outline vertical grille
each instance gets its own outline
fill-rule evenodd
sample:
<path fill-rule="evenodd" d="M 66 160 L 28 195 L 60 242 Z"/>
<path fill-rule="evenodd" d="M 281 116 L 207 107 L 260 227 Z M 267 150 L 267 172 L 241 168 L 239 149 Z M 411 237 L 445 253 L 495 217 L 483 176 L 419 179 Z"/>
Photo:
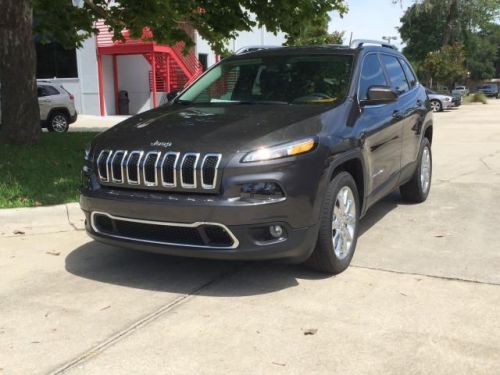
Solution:
<path fill-rule="evenodd" d="M 127 152 L 125 151 L 120 150 L 115 152 L 111 160 L 111 177 L 113 182 L 118 183 L 124 183 L 124 161 L 126 160 L 126 156 Z"/>
<path fill-rule="evenodd" d="M 181 164 L 181 186 L 185 188 L 197 188 L 196 175 L 196 169 L 199 157 L 199 154 L 195 153 L 188 153 L 185 154 Z"/>
<path fill-rule="evenodd" d="M 132 151 L 129 156 L 126 164 L 127 180 L 128 184 L 137 185 L 140 183 L 140 175 L 139 177 L 140 163 L 141 160 L 144 152 L 140 151 Z"/>
<path fill-rule="evenodd" d="M 109 165 L 108 163 L 110 158 L 112 154 L 112 151 L 108 150 L 103 150 L 100 154 L 97 160 L 97 166 L 99 177 L 103 182 L 109 182 Z"/>
<path fill-rule="evenodd" d="M 176 187 L 176 168 L 179 157 L 179 153 L 171 152 L 165 154 L 161 163 L 161 181 L 163 186 L 168 187 Z"/>
<path fill-rule="evenodd" d="M 205 189 L 211 189 L 215 188 L 216 183 L 217 179 L 216 180 L 217 174 L 217 169 L 221 159 L 221 154 L 207 154 L 204 158 L 202 163 L 201 174 L 202 187 Z"/>
<path fill-rule="evenodd" d="M 144 157 L 143 168 L 143 172 L 144 184 L 148 186 L 158 186 L 157 174 L 156 172 L 160 156 L 160 152 L 150 152 Z"/>
<path fill-rule="evenodd" d="M 186 153 L 182 155 L 178 152 L 167 152 L 153 151 L 147 152 L 136 150 L 131 151 L 121 150 L 104 150 L 99 153 L 96 163 L 96 168 L 100 182 L 104 183 L 133 185 L 151 187 L 159 187 L 165 190 L 180 190 L 184 189 L 213 190 L 217 187 L 219 166 L 222 158 L 222 154 L 211 153 L 200 155 L 200 153 Z"/>

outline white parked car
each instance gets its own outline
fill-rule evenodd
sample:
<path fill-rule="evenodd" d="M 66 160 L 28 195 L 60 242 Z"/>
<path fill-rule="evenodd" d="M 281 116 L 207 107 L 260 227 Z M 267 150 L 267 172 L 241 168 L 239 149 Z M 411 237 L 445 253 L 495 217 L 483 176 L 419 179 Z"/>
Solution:
<path fill-rule="evenodd" d="M 74 96 L 66 90 L 63 86 L 47 81 L 41 80 L 37 80 L 37 92 L 40 111 L 41 127 L 46 128 L 51 132 L 67 132 L 70 124 L 75 122 L 78 114 L 75 108 L 74 100 Z"/>
<path fill-rule="evenodd" d="M 427 88 L 426 87 L 426 92 L 429 98 L 431 107 L 434 112 L 439 112 L 454 107 L 453 98 L 452 96 L 448 95 L 440 94 L 431 90 Z"/>
<path fill-rule="evenodd" d="M 452 95 L 456 95 L 457 94 L 463 96 L 461 97 L 469 95 L 469 89 L 465 86 L 456 86 L 455 89 L 452 90 Z"/>

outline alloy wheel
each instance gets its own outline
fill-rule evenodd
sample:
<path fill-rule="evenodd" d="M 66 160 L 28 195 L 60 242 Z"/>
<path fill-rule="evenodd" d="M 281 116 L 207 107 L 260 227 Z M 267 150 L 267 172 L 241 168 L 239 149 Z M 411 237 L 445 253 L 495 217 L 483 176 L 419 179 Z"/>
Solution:
<path fill-rule="evenodd" d="M 353 243 L 356 227 L 356 205 L 353 192 L 348 186 L 345 186 L 338 192 L 333 210 L 332 221 L 332 239 L 335 256 L 339 259 L 343 259 L 348 256 L 351 251 Z"/>
<path fill-rule="evenodd" d="M 423 193 L 426 194 L 428 190 L 430 185 L 431 173 L 431 162 L 430 151 L 428 147 L 425 147 L 423 150 L 421 160 L 421 167 L 420 180 L 421 188 Z"/>
<path fill-rule="evenodd" d="M 56 114 L 53 118 L 51 123 L 52 127 L 55 132 L 65 132 L 68 126 L 68 122 L 65 116 L 60 114 Z"/>

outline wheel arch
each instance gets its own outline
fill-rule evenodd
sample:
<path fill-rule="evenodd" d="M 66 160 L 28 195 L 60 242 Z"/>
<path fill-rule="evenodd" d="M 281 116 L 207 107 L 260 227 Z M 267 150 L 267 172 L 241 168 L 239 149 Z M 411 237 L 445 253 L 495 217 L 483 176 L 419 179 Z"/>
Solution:
<path fill-rule="evenodd" d="M 330 171 L 330 181 L 338 174 L 341 172 L 348 172 L 353 178 L 356 184 L 358 191 L 361 209 L 360 211 L 362 215 L 365 211 L 365 194 L 367 190 L 366 184 L 367 180 L 365 174 L 366 168 L 360 151 L 355 151 L 337 156 L 331 166 Z"/>
<path fill-rule="evenodd" d="M 47 121 L 51 121 L 49 120 L 53 117 L 52 116 L 58 113 L 62 113 L 67 116 L 68 120 L 68 122 L 71 118 L 71 116 L 68 109 L 64 107 L 54 107 L 56 108 L 51 108 L 47 116 Z"/>

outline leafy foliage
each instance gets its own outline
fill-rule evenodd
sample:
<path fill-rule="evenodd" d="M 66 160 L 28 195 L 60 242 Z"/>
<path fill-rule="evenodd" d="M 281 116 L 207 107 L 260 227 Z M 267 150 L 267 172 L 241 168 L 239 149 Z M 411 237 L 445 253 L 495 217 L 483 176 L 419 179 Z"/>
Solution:
<path fill-rule="evenodd" d="M 465 55 L 464 64 L 471 73 L 471 78 L 479 79 L 490 78 L 495 75 L 495 65 L 498 60 L 498 55 L 497 51 L 499 43 L 496 30 L 499 27 L 496 23 L 500 14 L 500 0 L 422 0 L 414 3 L 405 13 L 401 20 L 402 25 L 399 29 L 402 39 L 406 44 L 404 51 L 407 56 L 418 65 L 423 66 L 423 62 L 428 58 L 432 62 L 436 57 L 427 56 L 432 52 L 439 51 L 446 45 L 463 44 Z"/>
<path fill-rule="evenodd" d="M 462 79 L 467 73 L 464 66 L 465 56 L 463 46 L 460 44 L 456 44 L 452 45 L 447 45 L 443 47 L 438 51 L 429 53 L 424 61 L 424 67 L 431 76 L 440 82 L 449 83 L 451 87 L 454 81 Z"/>
<path fill-rule="evenodd" d="M 195 28 L 202 37 L 207 40 L 213 49 L 220 53 L 224 51 L 227 40 L 236 36 L 239 31 L 248 31 L 255 26 L 264 26 L 271 32 L 283 31 L 287 36 L 296 33 L 297 26 L 305 22 L 311 25 L 324 23 L 326 14 L 331 11 L 336 11 L 342 15 L 348 10 L 343 0 L 283 0 L 279 1 L 257 0 L 121 0 L 117 3 L 106 0 L 81 0 L 82 6 L 75 8 L 69 0 L 34 0 L 35 32 L 46 40 L 56 40 L 68 47 L 78 45 L 95 31 L 93 25 L 96 20 L 103 19 L 113 32 L 115 40 L 121 38 L 121 31 L 125 28 L 129 29 L 131 36 L 135 38 L 142 37 L 145 26 L 151 31 L 156 41 L 171 45 L 183 41 L 187 47 L 192 47 L 193 41 L 184 28 L 188 24 Z"/>
<path fill-rule="evenodd" d="M 297 24 L 293 31 L 287 35 L 285 45 L 295 45 L 299 46 L 304 45 L 341 44 L 343 43 L 344 32 L 335 31 L 329 34 L 328 25 L 331 19 L 326 12 L 323 17 L 316 20 L 297 20 Z"/>

